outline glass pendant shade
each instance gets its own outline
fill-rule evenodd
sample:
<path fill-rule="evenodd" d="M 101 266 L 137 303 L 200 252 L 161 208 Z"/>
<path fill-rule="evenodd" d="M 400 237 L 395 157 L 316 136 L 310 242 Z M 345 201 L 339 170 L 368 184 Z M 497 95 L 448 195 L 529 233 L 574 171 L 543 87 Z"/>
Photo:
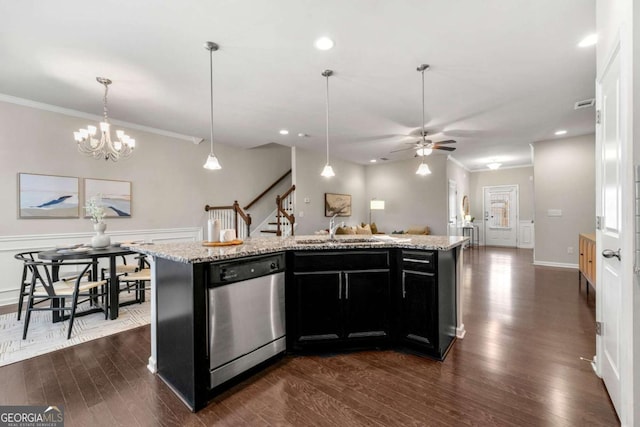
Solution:
<path fill-rule="evenodd" d="M 432 148 L 425 147 L 417 150 L 417 152 L 416 152 L 418 156 L 427 156 L 431 154 L 433 150 Z"/>
<path fill-rule="evenodd" d="M 329 164 L 326 164 L 321 173 L 321 176 L 326 177 L 331 177 L 335 176 L 335 174 L 332 168 Z"/>
<path fill-rule="evenodd" d="M 207 157 L 206 163 L 202 166 L 206 169 L 211 170 L 217 170 L 221 169 L 221 166 L 216 156 L 212 153 Z"/>
<path fill-rule="evenodd" d="M 431 172 L 430 169 L 427 164 L 423 163 L 422 162 L 416 172 L 417 175 L 425 176 L 432 173 Z"/>
<path fill-rule="evenodd" d="M 211 150 L 203 167 L 208 170 L 219 170 L 222 168 L 217 158 L 214 153 L 214 138 L 213 115 L 213 62 L 212 58 L 213 56 L 213 52 L 218 50 L 219 46 L 215 42 L 207 41 L 204 46 L 210 53 L 210 138 Z"/>
<path fill-rule="evenodd" d="M 322 72 L 322 76 L 326 78 L 326 101 L 325 105 L 326 119 L 326 163 L 321 173 L 321 176 L 328 178 L 335 176 L 333 169 L 329 163 L 329 77 L 333 75 L 333 71 L 328 69 L 327 69 Z"/>

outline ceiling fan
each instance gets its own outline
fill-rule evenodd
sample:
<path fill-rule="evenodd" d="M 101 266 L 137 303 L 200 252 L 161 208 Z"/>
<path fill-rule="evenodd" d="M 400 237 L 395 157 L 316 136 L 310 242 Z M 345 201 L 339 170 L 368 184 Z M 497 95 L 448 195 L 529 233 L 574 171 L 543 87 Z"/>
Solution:
<path fill-rule="evenodd" d="M 422 81 L 422 126 L 420 130 L 420 134 L 421 140 L 417 141 L 414 143 L 405 143 L 413 146 L 393 151 L 391 153 L 412 149 L 417 151 L 414 157 L 421 156 L 427 156 L 431 154 L 434 149 L 446 151 L 454 151 L 455 147 L 447 147 L 443 145 L 455 143 L 457 142 L 454 140 L 448 140 L 436 142 L 435 143 L 431 140 L 426 139 L 427 132 L 425 129 L 425 103 L 424 76 L 424 72 L 431 67 L 427 64 L 422 64 L 416 69 L 421 73 Z"/>
<path fill-rule="evenodd" d="M 431 154 L 433 150 L 453 151 L 457 148 L 453 147 L 444 146 L 450 144 L 456 143 L 456 140 L 447 140 L 435 142 L 431 140 L 426 139 L 426 132 L 422 135 L 422 139 L 415 142 L 411 142 L 405 143 L 411 145 L 411 147 L 403 148 L 396 150 L 390 152 L 392 153 L 409 150 L 415 150 L 416 152 L 415 157 L 420 156 L 426 156 Z"/>

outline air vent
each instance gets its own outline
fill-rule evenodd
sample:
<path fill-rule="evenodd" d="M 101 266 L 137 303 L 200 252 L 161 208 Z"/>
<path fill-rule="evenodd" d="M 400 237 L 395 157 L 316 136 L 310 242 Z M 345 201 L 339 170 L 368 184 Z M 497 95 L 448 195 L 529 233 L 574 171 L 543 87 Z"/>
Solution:
<path fill-rule="evenodd" d="M 585 108 L 592 107 L 595 105 L 595 98 L 579 101 L 574 104 L 574 109 L 576 110 Z"/>
<path fill-rule="evenodd" d="M 390 159 L 383 157 L 381 158 L 379 159 L 385 161 L 389 160 Z"/>

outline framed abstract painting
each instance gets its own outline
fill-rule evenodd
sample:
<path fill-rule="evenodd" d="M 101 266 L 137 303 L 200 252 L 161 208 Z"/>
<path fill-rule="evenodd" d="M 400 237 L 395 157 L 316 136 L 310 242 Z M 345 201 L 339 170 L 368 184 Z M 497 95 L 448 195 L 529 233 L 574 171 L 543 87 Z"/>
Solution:
<path fill-rule="evenodd" d="M 92 198 L 100 198 L 103 205 L 106 209 L 106 218 L 130 218 L 132 214 L 131 205 L 132 201 L 131 182 L 127 181 L 96 179 L 84 178 L 84 200 L 85 204 Z M 89 216 L 85 212 L 85 217 Z"/>
<path fill-rule="evenodd" d="M 79 218 L 79 179 L 75 177 L 49 175 L 25 173 L 18 173 L 18 218 Z"/>

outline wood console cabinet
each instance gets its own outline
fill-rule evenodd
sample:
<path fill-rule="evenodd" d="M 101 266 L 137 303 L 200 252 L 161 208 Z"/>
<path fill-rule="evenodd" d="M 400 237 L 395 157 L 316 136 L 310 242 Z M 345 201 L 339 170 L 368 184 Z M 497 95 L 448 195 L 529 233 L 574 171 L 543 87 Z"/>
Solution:
<path fill-rule="evenodd" d="M 590 283 L 596 290 L 596 241 L 595 234 L 588 234 L 584 233 L 579 235 L 579 288 L 581 287 L 582 277 L 584 277 L 586 281 L 586 290 L 588 296 Z"/>
<path fill-rule="evenodd" d="M 390 255 L 388 250 L 374 251 L 322 251 L 296 252 L 291 255 L 291 270 L 287 295 L 288 304 L 287 329 L 288 349 L 317 348 L 327 344 L 356 346 L 364 342 L 385 341 L 390 335 L 390 324 L 389 320 L 391 284 Z"/>

